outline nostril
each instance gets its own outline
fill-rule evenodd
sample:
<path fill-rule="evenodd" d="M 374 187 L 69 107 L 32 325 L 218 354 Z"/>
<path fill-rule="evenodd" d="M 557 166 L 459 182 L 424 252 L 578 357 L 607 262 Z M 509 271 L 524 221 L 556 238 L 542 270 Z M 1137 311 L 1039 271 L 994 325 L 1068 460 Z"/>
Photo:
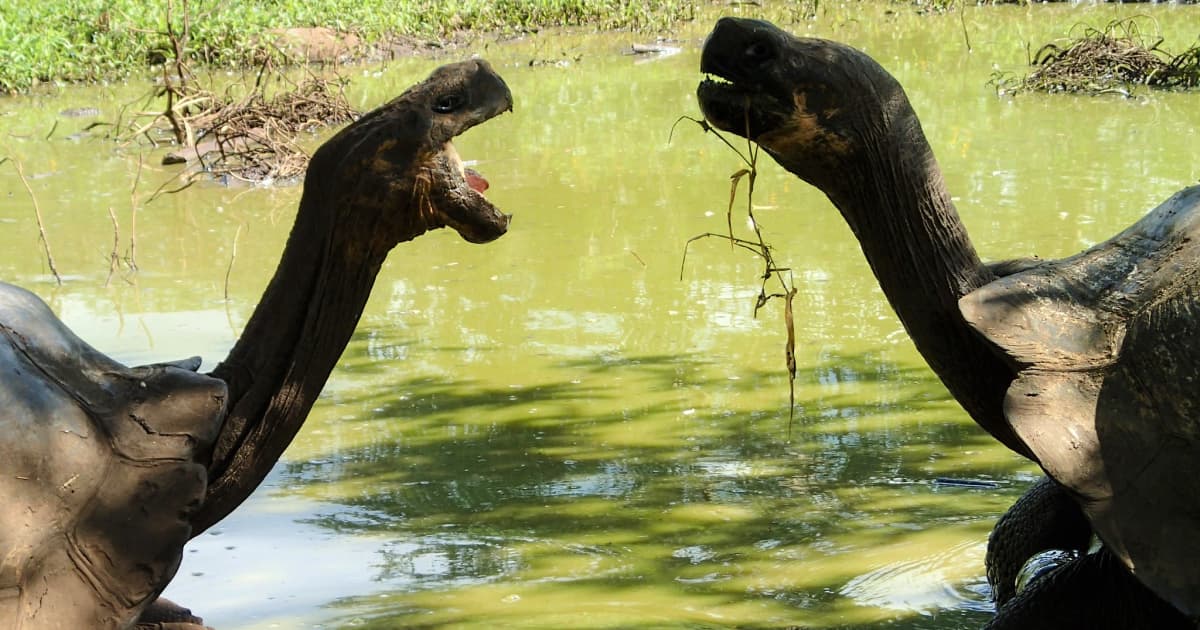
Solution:
<path fill-rule="evenodd" d="M 774 49 L 769 43 L 761 41 L 756 41 L 747 45 L 743 52 L 744 59 L 748 62 L 755 64 L 761 64 L 771 60 L 775 57 L 775 53 Z"/>

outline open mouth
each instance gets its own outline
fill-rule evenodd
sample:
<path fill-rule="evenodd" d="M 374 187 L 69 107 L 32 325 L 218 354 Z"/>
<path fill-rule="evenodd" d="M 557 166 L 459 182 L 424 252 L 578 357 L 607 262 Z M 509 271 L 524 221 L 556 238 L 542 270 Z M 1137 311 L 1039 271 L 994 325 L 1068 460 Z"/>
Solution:
<path fill-rule="evenodd" d="M 463 161 L 458 153 L 456 147 L 449 142 L 444 146 L 443 151 L 448 157 L 452 165 L 462 178 L 467 186 L 478 194 L 482 195 L 487 191 L 490 186 L 489 182 L 477 171 L 469 167 L 467 162 Z"/>
<path fill-rule="evenodd" d="M 789 98 L 785 98 L 760 80 L 753 78 L 733 77 L 742 73 L 724 71 L 721 64 L 706 59 L 706 63 L 702 64 L 701 71 L 704 75 L 697 88 L 697 99 L 705 119 L 715 128 L 756 141 L 763 135 L 785 125 L 792 105 Z"/>
<path fill-rule="evenodd" d="M 708 75 L 697 87 L 697 97 L 702 113 L 709 123 L 718 129 L 753 139 L 767 129 L 759 108 L 755 106 L 762 96 L 757 92 L 715 75 Z"/>
<path fill-rule="evenodd" d="M 473 243 L 485 243 L 496 239 L 506 233 L 511 216 L 503 213 L 483 195 L 490 187 L 488 180 L 476 170 L 467 166 L 452 142 L 446 142 L 435 158 L 437 174 L 431 195 L 431 201 L 439 222 L 454 229 L 466 240 Z"/>
<path fill-rule="evenodd" d="M 697 93 L 702 108 L 708 105 L 722 108 L 739 101 L 744 104 L 749 102 L 751 91 L 724 77 L 706 72 L 703 79 L 698 86 Z"/>
<path fill-rule="evenodd" d="M 703 50 L 700 70 L 704 77 L 697 87 L 697 97 L 702 113 L 709 123 L 718 129 L 753 139 L 762 131 L 751 127 L 750 120 L 756 108 L 755 103 L 761 96 L 761 86 L 733 77 L 744 73 L 735 72 L 728 57 L 718 52 L 719 44 L 710 39 Z"/>
<path fill-rule="evenodd" d="M 463 174 L 469 187 L 473 190 L 481 194 L 483 194 L 488 189 L 489 185 L 488 181 L 474 169 L 468 168 L 464 167 Z"/>
<path fill-rule="evenodd" d="M 782 89 L 774 74 L 780 52 L 779 43 L 773 40 L 769 25 L 753 20 L 722 18 L 706 40 L 702 50 L 699 70 L 704 76 L 697 88 L 697 98 L 703 114 L 710 124 L 720 130 L 734 133 L 752 140 L 784 123 L 791 104 L 791 89 Z"/>

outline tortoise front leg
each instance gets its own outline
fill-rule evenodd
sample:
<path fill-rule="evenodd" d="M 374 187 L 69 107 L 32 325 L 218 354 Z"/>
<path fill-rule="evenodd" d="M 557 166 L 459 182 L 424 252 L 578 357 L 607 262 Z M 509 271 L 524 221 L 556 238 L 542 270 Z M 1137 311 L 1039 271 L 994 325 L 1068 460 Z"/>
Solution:
<path fill-rule="evenodd" d="M 1197 626 L 1181 612 L 1153 593 L 1132 574 L 1105 548 L 1072 560 L 1036 580 L 998 609 L 996 616 L 983 630 L 1194 630 Z"/>
<path fill-rule="evenodd" d="M 1091 525 L 1078 505 L 1061 486 L 1048 477 L 1043 477 L 1021 496 L 997 522 L 989 538 L 985 562 L 988 581 L 997 607 L 1004 605 L 1016 594 L 1016 580 L 1023 566 L 1034 554 L 1049 550 L 1067 550 L 1085 553 L 1090 545 L 1092 534 Z"/>
<path fill-rule="evenodd" d="M 165 598 L 159 597 L 146 607 L 135 624 L 135 630 L 213 630 L 205 625 L 201 618 L 193 614 L 190 609 L 181 606 Z"/>

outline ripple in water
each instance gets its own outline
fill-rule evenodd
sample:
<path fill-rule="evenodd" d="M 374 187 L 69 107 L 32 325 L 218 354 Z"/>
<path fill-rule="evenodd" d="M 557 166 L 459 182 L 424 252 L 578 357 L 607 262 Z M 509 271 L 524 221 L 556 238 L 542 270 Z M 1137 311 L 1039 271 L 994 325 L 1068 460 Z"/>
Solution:
<path fill-rule="evenodd" d="M 986 548 L 986 542 L 966 542 L 948 548 L 944 551 L 918 559 L 889 563 L 852 579 L 840 590 L 840 594 L 851 599 L 860 605 L 929 614 L 942 610 L 966 610 L 989 612 L 993 610 L 986 578 L 982 575 Z"/>

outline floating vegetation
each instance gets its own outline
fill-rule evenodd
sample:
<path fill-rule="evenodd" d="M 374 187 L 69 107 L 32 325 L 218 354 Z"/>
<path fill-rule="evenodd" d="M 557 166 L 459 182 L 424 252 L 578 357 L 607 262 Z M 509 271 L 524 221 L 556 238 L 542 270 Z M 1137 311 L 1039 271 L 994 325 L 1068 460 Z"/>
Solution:
<path fill-rule="evenodd" d="M 746 168 L 739 169 L 730 176 L 731 184 L 729 201 L 726 216 L 728 234 L 708 232 L 690 238 L 685 244 L 680 273 L 682 279 L 690 246 L 697 241 L 712 238 L 727 240 L 731 246 L 749 250 L 764 261 L 764 269 L 760 277 L 761 281 L 760 291 L 754 306 L 754 315 L 772 299 L 779 298 L 784 300 L 784 323 L 786 331 L 785 362 L 789 377 L 789 428 L 795 412 L 795 384 L 796 372 L 793 300 L 797 292 L 792 279 L 790 268 L 778 266 L 774 259 L 771 246 L 764 240 L 760 225 L 753 213 L 753 199 L 757 170 L 758 145 L 748 140 L 746 154 L 739 150 L 705 121 L 683 116 L 676 122 L 688 120 L 698 124 L 704 131 L 713 133 L 746 164 Z M 732 216 L 739 186 L 742 180 L 747 180 L 746 210 L 749 223 L 755 234 L 755 240 L 744 239 L 734 236 Z M 780 292 L 768 292 L 767 285 L 773 277 L 780 284 Z"/>
<path fill-rule="evenodd" d="M 1135 17 L 1110 22 L 1103 30 L 1078 25 L 1073 31 L 1082 31 L 1080 35 L 1070 37 L 1067 44 L 1050 43 L 1043 46 L 1031 57 L 1030 64 L 1035 70 L 1021 79 L 1007 73 L 997 73 L 990 82 L 1001 90 L 1011 93 L 1031 91 L 1097 94 L 1115 93 L 1128 95 L 1131 87 L 1142 86 L 1165 89 L 1180 89 L 1200 86 L 1200 42 L 1177 56 L 1158 48 L 1163 43 L 1161 38 L 1148 46 Z"/>

